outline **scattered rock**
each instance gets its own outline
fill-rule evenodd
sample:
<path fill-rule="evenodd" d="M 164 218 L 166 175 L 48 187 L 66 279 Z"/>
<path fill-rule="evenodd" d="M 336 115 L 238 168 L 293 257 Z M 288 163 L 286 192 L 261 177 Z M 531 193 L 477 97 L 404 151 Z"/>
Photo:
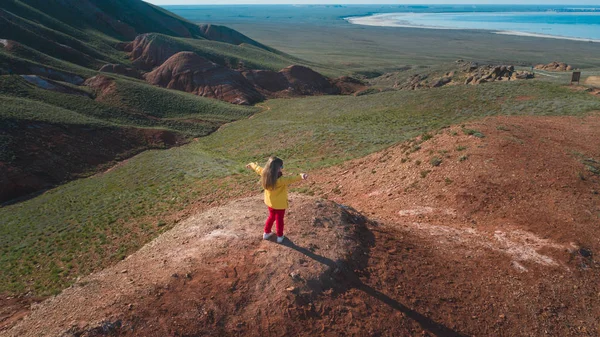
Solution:
<path fill-rule="evenodd" d="M 451 82 L 452 79 L 449 77 L 442 77 L 442 78 L 435 81 L 431 85 L 432 88 L 440 87 L 445 85 Z"/>
<path fill-rule="evenodd" d="M 529 79 L 534 77 L 534 74 L 530 72 L 526 71 L 519 71 L 521 72 L 517 72 L 513 73 L 513 79 Z"/>
<path fill-rule="evenodd" d="M 300 281 L 301 279 L 300 273 L 298 271 L 294 271 L 289 274 L 292 279 L 296 281 Z"/>
<path fill-rule="evenodd" d="M 579 250 L 579 254 L 584 257 L 587 258 L 591 258 L 592 256 L 593 255 L 591 250 L 584 248 L 580 248 Z"/>
<path fill-rule="evenodd" d="M 415 90 L 421 88 L 425 88 L 429 86 L 424 82 L 428 77 L 429 76 L 426 74 L 415 74 L 417 75 L 412 75 L 406 82 L 402 84 L 396 83 L 393 87 L 398 88 L 404 90 Z"/>
<path fill-rule="evenodd" d="M 556 72 L 563 71 L 572 71 L 573 67 L 563 62 L 555 62 L 557 61 L 546 64 L 539 64 L 534 67 L 534 68 L 539 70 L 554 71 L 558 71 Z"/>
<path fill-rule="evenodd" d="M 462 60 L 455 61 L 459 66 L 459 71 L 452 71 L 446 72 L 442 77 L 430 79 L 433 75 L 429 74 L 416 74 L 411 76 L 403 83 L 397 83 L 393 86 L 402 90 L 414 90 L 422 88 L 436 88 L 451 84 L 475 85 L 489 82 L 500 81 L 507 81 L 534 78 L 533 73 L 525 71 L 515 71 L 514 65 L 479 65 L 475 63 Z"/>

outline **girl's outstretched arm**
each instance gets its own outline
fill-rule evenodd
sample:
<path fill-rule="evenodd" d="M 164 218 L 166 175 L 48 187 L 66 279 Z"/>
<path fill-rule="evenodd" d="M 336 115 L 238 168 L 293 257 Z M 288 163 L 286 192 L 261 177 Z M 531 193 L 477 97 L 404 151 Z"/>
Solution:
<path fill-rule="evenodd" d="M 306 173 L 302 173 L 300 174 L 288 177 L 283 177 L 279 178 L 279 181 L 284 184 L 287 185 L 288 185 L 301 180 L 305 180 L 309 177 L 308 176 Z"/>
<path fill-rule="evenodd" d="M 263 168 L 256 163 L 253 162 L 246 165 L 246 168 L 251 169 L 257 173 L 259 175 L 261 175 L 263 170 Z"/>

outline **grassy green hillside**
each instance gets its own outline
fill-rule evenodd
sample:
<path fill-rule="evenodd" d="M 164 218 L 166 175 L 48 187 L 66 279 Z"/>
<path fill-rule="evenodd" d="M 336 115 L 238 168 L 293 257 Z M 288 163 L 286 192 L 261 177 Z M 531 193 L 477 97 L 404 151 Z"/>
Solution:
<path fill-rule="evenodd" d="M 19 293 L 30 291 L 36 294 L 54 293 L 74 282 L 77 276 L 102 268 L 121 259 L 170 226 L 197 201 L 207 204 L 230 197 L 259 192 L 255 177 L 242 168 L 250 160 L 264 161 L 272 153 L 283 157 L 289 172 L 328 166 L 378 150 L 426 132 L 434 132 L 448 125 L 491 115 L 569 115 L 582 116 L 591 111 L 600 109 L 600 100 L 586 93 L 576 92 L 556 84 L 540 81 L 494 83 L 475 86 L 456 86 L 417 91 L 395 91 L 363 96 L 329 96 L 266 101 L 263 112 L 250 119 L 243 119 L 229 124 L 218 132 L 184 146 L 164 151 L 149 151 L 137 156 L 110 172 L 66 184 L 27 201 L 0 208 L 0 217 L 4 220 L 0 225 L 0 292 Z M 531 99 L 525 101 L 518 99 L 525 91 Z"/>
<path fill-rule="evenodd" d="M 96 92 L 89 88 L 57 82 L 52 85 L 65 87 L 65 93 L 40 88 L 17 75 L 0 76 L 0 134 L 0 183 L 2 187 L 0 198 L 2 202 L 50 187 L 78 177 L 86 176 L 149 148 L 163 148 L 183 143 L 194 137 L 206 136 L 224 124 L 254 114 L 259 108 L 238 106 L 181 92 L 168 90 L 125 78 L 115 77 L 111 89 L 102 94 L 101 98 L 94 99 Z"/>
<path fill-rule="evenodd" d="M 70 0 L 61 2 L 32 0 L 8 0 L 0 3 L 0 29 L 3 39 L 15 41 L 24 46 L 12 47 L 9 54 L 20 59 L 84 75 L 90 74 L 84 69 L 78 68 L 73 65 L 95 70 L 108 63 L 131 63 L 125 52 L 116 47 L 119 42 L 130 41 L 140 34 L 151 32 L 182 39 L 176 42 L 171 40 L 164 42 L 182 44 L 186 51 L 192 49 L 218 63 L 226 63 L 226 59 L 243 59 L 249 67 L 257 67 L 278 70 L 299 60 L 293 58 L 253 40 L 238 32 L 222 26 L 201 27 L 160 8 L 139 0 L 116 0 L 106 1 L 92 0 L 76 1 Z M 17 69 L 12 72 L 24 73 Z"/>
<path fill-rule="evenodd" d="M 238 106 L 181 92 L 155 87 L 142 82 L 115 77 L 116 89 L 99 101 L 88 97 L 45 90 L 27 82 L 19 76 L 0 76 L 0 96 L 7 99 L 7 102 L 14 102 L 19 98 L 20 106 L 15 109 L 11 103 L 0 105 L 0 119 L 26 119 L 32 121 L 40 121 L 86 125 L 89 121 L 93 120 L 106 125 L 162 128 L 183 133 L 189 136 L 203 136 L 211 132 L 220 125 L 250 115 L 259 109 Z M 28 114 L 24 111 L 35 111 L 35 114 Z M 43 109 L 36 109 L 41 105 L 47 106 Z M 62 115 L 68 113 L 68 118 Z"/>

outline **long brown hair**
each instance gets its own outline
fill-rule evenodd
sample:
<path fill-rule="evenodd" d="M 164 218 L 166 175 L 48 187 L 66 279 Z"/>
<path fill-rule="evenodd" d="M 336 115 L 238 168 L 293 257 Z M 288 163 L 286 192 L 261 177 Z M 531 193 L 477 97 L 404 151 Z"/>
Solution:
<path fill-rule="evenodd" d="M 261 184 L 263 188 L 267 190 L 271 190 L 275 187 L 277 180 L 279 177 L 280 171 L 283 166 L 283 161 L 279 158 L 274 156 L 269 158 L 263 170 L 261 177 Z"/>

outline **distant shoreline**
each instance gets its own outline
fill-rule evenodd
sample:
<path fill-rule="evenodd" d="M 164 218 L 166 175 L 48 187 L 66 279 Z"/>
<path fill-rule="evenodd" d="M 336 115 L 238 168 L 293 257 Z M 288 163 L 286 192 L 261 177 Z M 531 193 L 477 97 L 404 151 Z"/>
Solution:
<path fill-rule="evenodd" d="M 550 35 L 541 34 L 515 31 L 494 31 L 495 34 L 506 35 L 520 36 L 531 37 L 548 38 L 566 40 L 578 41 L 587 42 L 600 43 L 600 40 L 583 38 L 569 37 Z"/>
<path fill-rule="evenodd" d="M 534 33 L 510 30 L 497 30 L 491 29 L 469 28 L 448 27 L 430 26 L 412 24 L 407 21 L 400 21 L 392 18 L 399 13 L 384 13 L 357 17 L 356 16 L 343 18 L 349 23 L 357 25 L 361 25 L 383 27 L 410 28 L 448 30 L 460 30 L 464 31 L 475 30 L 490 32 L 496 34 L 503 35 L 522 36 L 527 37 L 546 38 L 586 42 L 600 43 L 599 39 L 572 37 Z"/>

